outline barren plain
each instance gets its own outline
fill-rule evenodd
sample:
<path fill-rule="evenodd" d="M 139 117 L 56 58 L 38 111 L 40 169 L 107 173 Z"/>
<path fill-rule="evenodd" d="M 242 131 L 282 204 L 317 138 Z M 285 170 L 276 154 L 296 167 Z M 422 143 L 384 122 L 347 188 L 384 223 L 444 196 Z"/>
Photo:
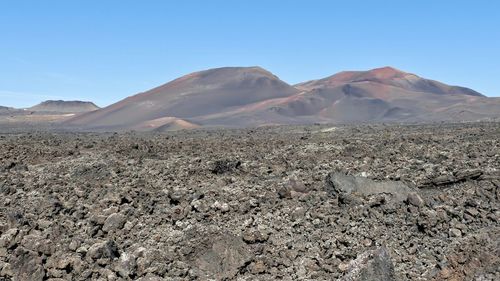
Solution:
<path fill-rule="evenodd" d="M 287 126 L 234 130 L 198 130 L 163 133 L 84 133 L 38 132 L 2 131 L 0 141 L 0 280 L 262 280 L 500 280 L 500 124 L 492 123 L 439 124 L 428 125 Z"/>

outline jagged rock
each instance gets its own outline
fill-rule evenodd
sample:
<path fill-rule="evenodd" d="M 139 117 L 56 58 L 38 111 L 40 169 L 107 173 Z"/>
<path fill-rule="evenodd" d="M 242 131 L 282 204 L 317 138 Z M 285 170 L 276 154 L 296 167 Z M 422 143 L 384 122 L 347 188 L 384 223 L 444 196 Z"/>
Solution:
<path fill-rule="evenodd" d="M 364 252 L 349 264 L 346 275 L 340 280 L 345 281 L 396 281 L 394 266 L 386 248 L 382 246 L 381 248 Z"/>
<path fill-rule="evenodd" d="M 107 240 L 109 241 L 95 243 L 94 245 L 93 245 L 88 249 L 87 256 L 95 260 L 103 258 L 112 259 L 113 259 L 119 256 L 118 250 L 116 245 L 114 241 L 112 240 Z"/>
<path fill-rule="evenodd" d="M 309 190 L 305 185 L 304 183 L 296 179 L 292 178 L 286 184 L 287 189 L 297 193 L 308 193 L 309 191 Z"/>
<path fill-rule="evenodd" d="M 19 231 L 17 228 L 14 228 L 7 230 L 4 234 L 0 236 L 0 247 L 10 248 L 14 246 L 16 243 L 16 235 L 17 235 Z"/>
<path fill-rule="evenodd" d="M 107 217 L 104 223 L 102 230 L 106 232 L 114 231 L 123 228 L 124 225 L 126 221 L 126 217 L 123 215 L 119 213 L 113 213 Z"/>
<path fill-rule="evenodd" d="M 116 271 L 121 277 L 126 278 L 136 275 L 136 270 L 137 266 L 136 261 L 136 257 L 132 255 L 127 253 L 123 253 L 118 260 L 116 265 L 115 268 Z"/>
<path fill-rule="evenodd" d="M 206 213 L 210 208 L 207 203 L 203 200 L 193 200 L 190 205 L 192 206 L 195 211 L 202 213 Z"/>
<path fill-rule="evenodd" d="M 0 270 L 0 277 L 9 278 L 5 280 L 10 280 L 15 274 L 10 263 L 3 263 L 3 264 Z"/>
<path fill-rule="evenodd" d="M 462 232 L 458 229 L 454 228 L 451 228 L 449 231 L 449 235 L 452 237 L 460 237 L 462 236 Z"/>
<path fill-rule="evenodd" d="M 212 278 L 219 280 L 232 278 L 237 274 L 239 270 L 252 260 L 253 256 L 248 247 L 242 240 L 241 238 L 228 234 L 221 234 L 213 237 L 207 241 L 205 246 L 200 248 L 193 262 L 200 276 L 203 276 L 203 279 Z"/>
<path fill-rule="evenodd" d="M 470 179 L 477 179 L 483 175 L 483 171 L 475 169 L 470 169 L 472 170 L 463 170 L 457 171 L 454 175 L 456 180 L 458 181 L 462 181 Z"/>
<path fill-rule="evenodd" d="M 277 191 L 279 198 L 284 199 L 288 199 L 292 198 L 291 192 L 290 189 L 284 186 L 283 186 L 279 188 L 278 189 Z"/>
<path fill-rule="evenodd" d="M 229 205 L 227 203 L 216 201 L 212 206 L 212 208 L 220 211 L 224 213 L 228 212 L 230 209 Z"/>
<path fill-rule="evenodd" d="M 483 172 L 480 170 L 462 170 L 458 171 L 451 175 L 440 175 L 436 177 L 432 177 L 422 182 L 421 187 L 433 187 L 431 186 L 437 187 L 455 184 L 461 182 L 468 180 L 472 180 L 477 179 L 483 175 Z"/>
<path fill-rule="evenodd" d="M 411 191 L 410 187 L 399 181 L 376 181 L 363 177 L 346 175 L 338 172 L 333 172 L 328 175 L 326 179 L 326 186 L 329 193 L 338 195 L 340 196 L 353 195 L 372 196 L 382 194 L 387 195 L 395 202 L 401 202 L 407 199 L 408 195 Z"/>
<path fill-rule="evenodd" d="M 42 264 L 42 257 L 36 253 L 32 251 L 27 250 L 22 247 L 18 247 L 15 251 L 11 261 L 14 280 L 21 280 L 40 281 L 44 280 L 45 276 L 45 270 Z"/>
<path fill-rule="evenodd" d="M 241 161 L 235 160 L 216 160 L 214 164 L 212 170 L 211 168 L 212 173 L 217 174 L 223 174 L 229 172 L 235 171 L 237 169 L 242 165 Z"/>
<path fill-rule="evenodd" d="M 43 239 L 43 238 L 37 235 L 27 235 L 22 238 L 21 245 L 22 245 L 27 249 L 33 251 L 42 253 L 46 255 L 50 255 L 54 253 L 55 251 L 55 247 L 53 242 L 47 239 Z"/>
<path fill-rule="evenodd" d="M 424 205 L 424 201 L 423 200 L 418 194 L 419 193 L 413 192 L 409 192 L 407 198 L 407 202 L 412 205 L 418 207 L 420 207 Z"/>
<path fill-rule="evenodd" d="M 248 230 L 243 233 L 242 237 L 244 241 L 250 244 L 257 243 L 261 243 L 267 241 L 269 235 L 258 230 L 254 229 L 255 230 Z"/>
<path fill-rule="evenodd" d="M 0 134 L 0 163 L 16 162 L 28 166 L 28 170 L 11 169 L 0 174 L 0 280 L 31 280 L 17 258 L 27 256 L 36 279 L 42 264 L 45 271 L 44 279 L 85 280 L 225 280 L 337 280 L 349 272 L 349 263 L 371 248 L 383 244 L 391 250 L 396 276 L 404 280 L 500 280 L 499 265 L 500 175 L 498 164 L 500 141 L 498 123 L 403 125 L 338 126 L 334 133 L 318 133 L 322 125 L 307 127 L 268 127 L 251 130 L 198 131 L 157 134 L 124 133 L 120 134 L 28 133 Z M 387 190 L 387 181 L 419 186 L 424 180 L 438 176 L 467 179 L 457 184 L 435 188 L 411 189 L 399 204 L 392 189 Z M 342 189 L 324 183 L 330 171 L 345 171 L 353 175 L 369 176 L 374 181 L 352 180 L 359 185 L 356 190 L 343 193 Z M 239 168 L 216 175 L 210 172 L 216 159 L 246 159 Z M 304 184 L 297 188 L 290 185 L 288 179 L 294 179 Z M 373 192 L 372 181 L 381 184 L 383 189 Z M 367 186 L 373 193 L 363 194 Z M 127 218 L 124 226 L 121 215 Z M 106 241 L 116 242 L 107 246 Z"/>
<path fill-rule="evenodd" d="M 249 271 L 253 274 L 261 274 L 265 272 L 266 271 L 266 267 L 265 263 L 261 260 L 256 260 L 258 261 L 252 262 L 249 266 Z"/>

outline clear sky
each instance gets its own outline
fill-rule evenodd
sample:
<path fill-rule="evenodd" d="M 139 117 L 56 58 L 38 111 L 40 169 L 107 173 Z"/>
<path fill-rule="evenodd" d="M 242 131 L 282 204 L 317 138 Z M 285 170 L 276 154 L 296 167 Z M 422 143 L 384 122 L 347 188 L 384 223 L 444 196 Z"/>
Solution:
<path fill-rule="evenodd" d="M 307 80 L 322 78 L 343 70 L 361 70 L 390 65 L 399 69 L 451 84 L 469 87 L 489 96 L 500 96 L 500 1 L 470 0 L 367 1 L 273 0 L 180 0 L 176 1 L 130 0 L 0 0 L 0 105 L 26 107 L 47 99 L 92 100 L 102 107 L 126 97 L 162 84 L 190 72 L 222 66 L 262 66 L 292 84 Z"/>

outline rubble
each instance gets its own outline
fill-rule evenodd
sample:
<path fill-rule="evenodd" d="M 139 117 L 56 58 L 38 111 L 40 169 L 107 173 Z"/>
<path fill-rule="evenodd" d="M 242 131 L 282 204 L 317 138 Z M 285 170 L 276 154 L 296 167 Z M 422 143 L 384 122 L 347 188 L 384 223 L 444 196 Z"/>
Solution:
<path fill-rule="evenodd" d="M 385 246 L 381 248 L 365 252 L 360 255 L 348 265 L 347 274 L 340 281 L 396 281 L 393 264 Z"/>
<path fill-rule="evenodd" d="M 440 124 L 427 125 L 390 125 L 336 126 L 334 130 L 325 130 L 332 125 L 267 127 L 242 130 L 200 130 L 147 134 L 17 132 L 0 134 L 0 214 L 0 280 L 340 280 L 366 280 L 366 276 L 388 280 L 500 280 L 500 248 L 498 239 L 500 228 L 500 128 L 497 123 Z"/>

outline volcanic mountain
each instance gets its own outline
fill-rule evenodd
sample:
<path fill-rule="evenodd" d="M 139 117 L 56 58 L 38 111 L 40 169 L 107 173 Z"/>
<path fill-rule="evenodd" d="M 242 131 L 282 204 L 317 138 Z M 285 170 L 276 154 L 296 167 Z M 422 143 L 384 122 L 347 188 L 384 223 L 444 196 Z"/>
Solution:
<path fill-rule="evenodd" d="M 95 104 L 91 102 L 81 101 L 74 101 L 52 100 L 48 100 L 27 109 L 28 111 L 50 113 L 77 113 L 93 111 L 99 109 Z"/>
<path fill-rule="evenodd" d="M 117 128 L 152 129 L 160 128 L 175 123 L 176 127 L 197 127 L 191 120 L 202 119 L 209 116 L 237 111 L 242 108 L 277 98 L 281 98 L 295 95 L 300 91 L 278 79 L 275 75 L 259 67 L 226 67 L 193 73 L 182 77 L 149 91 L 132 96 L 100 110 L 82 115 L 69 121 L 69 125 L 90 126 L 94 128 L 107 128 L 112 129 Z"/>
<path fill-rule="evenodd" d="M 385 67 L 366 71 L 350 71 L 342 72 L 326 78 L 307 82 L 296 85 L 296 87 L 307 93 L 290 104 L 281 105 L 281 111 L 289 115 L 313 115 L 339 122 L 382 121 L 430 121 L 453 120 L 459 121 L 480 119 L 492 115 L 498 115 L 500 111 L 498 100 L 488 98 L 477 92 L 467 88 L 447 85 L 443 83 L 422 78 L 414 74 L 405 72 L 389 67 Z"/>
<path fill-rule="evenodd" d="M 325 88 L 332 88 L 342 84 L 363 83 L 376 83 L 403 89 L 410 91 L 421 92 L 444 95 L 449 94 L 460 94 L 483 97 L 483 95 L 477 92 L 467 88 L 455 86 L 450 86 L 437 81 L 425 79 L 413 74 L 401 71 L 391 67 L 384 67 L 366 71 L 345 71 L 323 79 L 310 81 L 296 85 L 297 87 L 306 89 Z"/>
<path fill-rule="evenodd" d="M 135 95 L 102 109 L 82 114 L 69 120 L 66 124 L 85 128 L 113 130 L 131 129 L 140 130 L 165 130 L 211 126 L 236 127 L 283 124 L 374 122 L 394 121 L 399 122 L 439 121 L 445 120 L 458 121 L 497 118 L 500 114 L 500 100 L 486 97 L 477 92 L 467 88 L 448 85 L 389 67 L 380 68 L 367 71 L 350 71 L 342 72 L 326 78 L 302 83 L 292 86 L 282 81 L 270 72 L 259 67 L 227 67 L 192 73 L 146 92 Z"/>

